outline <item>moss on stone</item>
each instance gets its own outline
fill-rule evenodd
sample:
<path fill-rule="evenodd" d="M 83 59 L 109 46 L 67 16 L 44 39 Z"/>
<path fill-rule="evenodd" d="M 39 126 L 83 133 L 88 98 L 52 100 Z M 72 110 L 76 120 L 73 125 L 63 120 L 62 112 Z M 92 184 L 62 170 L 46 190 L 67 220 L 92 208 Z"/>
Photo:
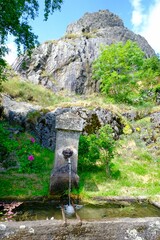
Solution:
<path fill-rule="evenodd" d="M 88 133 L 86 134 L 90 134 L 95 133 L 99 128 L 100 130 L 101 125 L 99 121 L 98 116 L 96 114 L 92 114 L 92 115 L 91 117 L 87 119 L 86 123 L 86 127 L 85 125 L 83 132 Z"/>
<path fill-rule="evenodd" d="M 123 129 L 123 133 L 127 135 L 132 134 L 132 132 L 133 132 L 131 127 L 128 123 Z"/>

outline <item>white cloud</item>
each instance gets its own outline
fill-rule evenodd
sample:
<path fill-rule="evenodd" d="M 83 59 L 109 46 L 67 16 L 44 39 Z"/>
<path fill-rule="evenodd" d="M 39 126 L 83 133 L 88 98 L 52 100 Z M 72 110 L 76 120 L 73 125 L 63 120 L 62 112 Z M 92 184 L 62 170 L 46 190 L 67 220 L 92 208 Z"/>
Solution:
<path fill-rule="evenodd" d="M 159 0 L 154 2 L 154 5 L 151 6 L 148 13 L 147 20 L 140 33 L 140 34 L 146 38 L 149 43 L 157 53 L 160 53 L 160 31 L 159 27 L 160 17 L 160 2 Z"/>
<path fill-rule="evenodd" d="M 133 8 L 131 21 L 133 25 L 133 27 L 135 30 L 139 30 L 138 29 L 142 23 L 145 17 L 145 14 L 143 12 L 143 8 L 141 0 L 130 0 L 132 7 Z"/>
<path fill-rule="evenodd" d="M 139 11 L 134 10 L 132 13 L 132 24 L 136 27 L 140 25 L 142 23 L 143 17 L 142 13 Z"/>
<path fill-rule="evenodd" d="M 160 33 L 158 25 L 160 21 L 160 0 L 153 0 L 145 11 L 144 12 L 144 7 L 142 3 L 142 0 L 130 0 L 133 9 L 132 12 L 132 16 L 131 21 L 133 25 L 133 31 L 143 36 L 148 42 L 154 50 L 158 53 L 160 53 Z"/>
<path fill-rule="evenodd" d="M 10 53 L 6 54 L 5 59 L 10 65 L 14 62 L 17 56 L 17 48 L 15 42 L 14 44 L 14 40 L 13 37 L 9 37 L 9 38 L 7 45 L 8 49 L 9 47 L 9 52 Z"/>

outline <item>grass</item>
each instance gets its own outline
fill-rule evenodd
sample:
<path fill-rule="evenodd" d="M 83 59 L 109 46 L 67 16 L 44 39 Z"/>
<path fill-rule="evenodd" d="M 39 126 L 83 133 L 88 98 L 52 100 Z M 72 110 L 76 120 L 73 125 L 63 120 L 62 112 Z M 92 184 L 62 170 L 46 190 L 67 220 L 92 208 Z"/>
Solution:
<path fill-rule="evenodd" d="M 33 83 L 22 80 L 19 75 L 14 74 L 13 72 L 13 76 L 8 76 L 8 81 L 2 83 L 3 92 L 11 96 L 17 101 L 23 101 L 38 105 L 46 108 L 51 111 L 57 107 L 72 107 L 70 106 L 85 107 L 91 109 L 97 108 L 97 107 L 101 106 L 101 108 L 107 109 L 112 111 L 122 113 L 120 112 L 133 111 L 137 111 L 139 115 L 143 116 L 148 113 L 160 110 L 160 106 L 155 107 L 153 103 L 144 103 L 144 106 L 135 107 L 120 103 L 119 104 L 115 103 L 113 99 L 107 97 L 96 93 L 86 96 L 82 95 L 70 94 L 64 91 L 54 94 L 51 90 L 47 89 L 40 85 L 33 84 Z"/>
<path fill-rule="evenodd" d="M 48 179 L 44 178 L 42 174 L 18 174 L 14 171 L 9 171 L 6 175 L 6 173 L 1 174 L 0 185 L 1 183 L 1 198 L 10 199 L 22 199 L 27 198 L 29 199 L 34 197 L 43 196 L 47 196 L 48 194 L 49 189 L 48 188 L 48 184 L 47 185 L 46 182 L 47 179 L 47 183 L 48 183 Z"/>
<path fill-rule="evenodd" d="M 160 177 L 160 134 L 158 128 L 155 133 L 156 142 L 152 144 L 146 145 L 143 138 L 150 138 L 152 135 L 150 119 L 147 117 L 149 114 L 160 110 L 160 106 L 155 106 L 152 104 L 146 104 L 136 107 L 123 104 L 116 104 L 102 95 L 95 94 L 88 96 L 82 96 L 74 95 L 70 96 L 66 93 L 55 94 L 39 85 L 35 85 L 31 83 L 22 81 L 15 75 L 11 80 L 3 83 L 4 92 L 10 95 L 18 101 L 24 101 L 39 105 L 48 109 L 51 110 L 57 107 L 67 107 L 74 106 L 85 107 L 91 109 L 101 106 L 101 107 L 112 111 L 121 115 L 121 112 L 135 111 L 140 120 L 131 122 L 132 127 L 136 130 L 132 134 L 124 135 L 117 141 L 116 153 L 113 161 L 117 169 L 119 169 L 121 174 L 118 179 L 110 178 L 106 176 L 105 167 L 103 168 L 92 169 L 89 171 L 82 171 L 78 173 L 80 177 L 80 187 L 77 193 L 74 189 L 72 194 L 79 194 L 80 198 L 88 200 L 96 196 L 136 196 L 143 195 L 154 200 L 160 192 L 160 185 L 159 181 Z M 44 148 L 37 144 L 35 148 L 32 148 L 32 153 L 40 164 L 42 161 L 44 168 L 35 172 L 21 172 L 17 169 L 11 169 L 3 173 L 0 173 L 0 198 L 3 199 L 11 198 L 18 199 L 26 199 L 38 197 L 49 197 L 49 187 L 50 175 L 53 164 L 54 155 L 52 151 Z M 3 138 L 5 139 L 5 146 L 10 152 L 14 152 L 18 159 L 19 161 L 19 148 L 21 151 L 21 162 L 25 157 L 27 158 L 26 146 L 30 146 L 28 140 L 32 137 L 29 133 L 23 132 L 15 137 L 15 143 L 13 139 L 9 139 L 9 135 L 3 135 L 3 137 L 0 143 L 2 143 Z M 13 149 L 11 146 L 15 147 L 15 152 Z"/>
<path fill-rule="evenodd" d="M 1 145 L 5 148 L 4 153 L 2 150 L 0 161 L 2 165 L 4 161 L 10 157 L 9 154 L 14 152 L 14 157 L 18 164 L 19 168 L 14 168 L 10 165 L 7 171 L 0 173 L 0 199 L 29 199 L 35 197 L 44 196 L 42 197 L 48 196 L 49 192 L 49 182 L 52 166 L 53 168 L 54 152 L 42 147 L 36 142 L 33 143 L 29 140 L 34 137 L 26 132 L 21 132 L 17 134 L 10 136 L 10 129 L 17 129 L 17 126 L 12 126 L 5 122 L 0 120 Z M 34 157 L 33 165 L 29 165 L 33 163 L 28 161 L 28 157 L 31 153 Z M 6 134 L 3 142 L 3 131 L 4 130 Z M 11 147 L 14 146 L 14 148 Z"/>
<path fill-rule="evenodd" d="M 149 198 L 153 198 L 160 193 L 160 186 L 159 182 L 160 176 L 160 163 L 153 163 L 147 164 L 143 163 L 143 164 L 132 161 L 127 164 L 125 163 L 124 159 L 122 159 L 114 163 L 118 165 L 121 172 L 121 176 L 117 179 L 109 178 L 106 175 L 105 171 L 101 171 L 96 173 L 94 172 L 86 172 L 80 173 L 80 196 L 84 199 L 89 199 L 97 196 L 145 196 Z"/>
<path fill-rule="evenodd" d="M 80 187 L 78 193 L 73 189 L 73 195 L 77 194 L 85 201 L 97 196 L 137 196 L 142 195 L 147 197 L 153 199 L 160 193 L 160 185 L 159 181 L 160 177 L 160 159 L 158 155 L 156 156 L 151 153 L 149 148 L 138 137 L 137 132 L 135 132 L 130 135 L 124 135 L 117 141 L 116 154 L 113 161 L 117 169 L 119 169 L 121 173 L 120 177 L 117 179 L 107 177 L 105 170 L 105 167 L 91 169 L 90 171 L 82 171 L 78 173 L 80 177 Z M 53 160 L 54 156 L 53 152 L 37 145 L 32 150 L 33 154 L 38 161 L 45 161 L 45 167 L 37 172 L 30 173 L 24 172 L 20 173 L 17 169 L 11 169 L 0 174 L 0 199 L 32 199 L 36 197 L 49 197 L 49 187 L 50 175 L 53 164 Z M 16 135 L 16 139 L 23 153 L 26 151 L 26 158 L 28 149 L 31 146 L 25 142 L 32 137 L 29 133 L 24 132 Z M 3 122 L 3 126 L 7 126 L 7 122 Z M 10 140 L 5 137 L 5 143 Z"/>
<path fill-rule="evenodd" d="M 31 102 L 33 104 L 39 105 L 43 107 L 50 106 L 55 106 L 60 103 L 65 102 L 66 102 L 70 99 L 69 98 L 61 96 L 59 93 L 59 95 L 55 94 L 51 91 L 47 89 L 40 85 L 36 85 L 29 82 L 21 81 L 18 77 L 14 77 L 14 78 L 10 80 L 3 83 L 3 92 L 8 94 L 12 97 L 19 101 Z"/>
<path fill-rule="evenodd" d="M 118 170 L 119 169 L 121 174 L 119 178 L 117 179 L 107 177 L 106 174 L 105 169 L 100 169 L 96 171 L 92 172 L 87 172 L 79 173 L 80 177 L 80 195 L 82 198 L 87 200 L 97 196 L 145 196 L 150 199 L 154 199 L 159 196 L 159 202 L 160 200 L 160 181 L 159 183 L 160 175 L 160 158 L 158 152 L 154 151 L 154 154 L 146 144 L 140 139 L 140 133 L 135 132 L 129 135 L 122 135 L 121 139 L 117 141 L 116 153 L 113 162 Z M 160 142 L 156 144 L 160 147 Z"/>

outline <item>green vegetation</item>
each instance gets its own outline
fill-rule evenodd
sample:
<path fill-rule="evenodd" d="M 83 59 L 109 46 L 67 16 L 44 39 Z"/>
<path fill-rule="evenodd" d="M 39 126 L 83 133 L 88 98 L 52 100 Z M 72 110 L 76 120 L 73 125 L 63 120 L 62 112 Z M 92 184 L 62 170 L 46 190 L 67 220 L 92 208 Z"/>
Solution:
<path fill-rule="evenodd" d="M 94 33 L 96 32 L 84 32 L 80 33 L 76 33 L 78 34 L 72 33 L 67 34 L 62 38 L 67 39 L 74 39 L 82 37 L 86 37 L 87 39 L 91 38 L 95 38 L 95 34 Z"/>
<path fill-rule="evenodd" d="M 129 135 L 122 135 L 120 139 L 115 142 L 112 137 L 110 127 L 102 128 L 98 134 L 87 136 L 81 136 L 80 142 L 79 157 L 78 173 L 80 177 L 80 187 L 78 192 L 73 190 L 72 194 L 78 194 L 84 201 L 97 196 L 135 196 L 144 195 L 153 200 L 160 191 L 159 179 L 160 177 L 160 157 L 159 153 L 154 151 L 151 146 L 147 146 L 141 138 L 142 136 L 143 128 L 149 128 L 149 123 L 148 118 L 133 123 L 134 129 L 140 129 L 140 131 L 135 131 Z M 1 188 L 0 195 L 0 199 L 32 199 L 36 197 L 49 197 L 49 187 L 50 175 L 53 164 L 53 152 L 40 146 L 35 140 L 33 136 L 28 133 L 22 131 L 19 127 L 10 125 L 4 121 L 0 121 L 0 128 L 1 158 L 0 162 L 6 164 L 9 169 L 5 172 L 0 172 L 0 184 Z M 110 174 L 106 173 L 106 163 L 110 163 Z M 160 140 L 158 134 L 157 139 L 157 146 L 160 152 Z"/>
<path fill-rule="evenodd" d="M 69 34 L 67 34 L 63 37 L 66 39 L 75 39 L 79 37 L 79 34 L 71 33 Z"/>
<path fill-rule="evenodd" d="M 76 106 L 85 107 L 91 109 L 96 108 L 100 106 L 105 109 L 112 111 L 119 115 L 121 118 L 121 112 L 130 111 L 130 110 L 136 112 L 140 119 L 144 115 L 149 114 L 153 112 L 158 110 L 154 102 L 145 102 L 140 106 L 136 106 L 128 105 L 121 103 L 115 103 L 113 99 L 108 98 L 104 95 L 96 93 L 91 95 L 86 96 L 82 96 L 73 94 L 72 96 L 68 96 L 68 94 L 64 91 L 55 94 L 51 90 L 47 89 L 40 85 L 36 85 L 28 81 L 21 80 L 19 76 L 12 72 L 8 76 L 8 81 L 2 82 L 3 93 L 10 95 L 14 100 L 19 101 L 23 101 L 31 103 L 37 105 L 41 106 L 47 110 L 52 110 L 58 107 L 67 107 Z M 123 125 L 126 125 L 125 121 Z"/>
<path fill-rule="evenodd" d="M 6 79 L 5 71 L 7 65 L 4 59 L 5 54 L 8 53 L 7 41 L 9 35 L 13 35 L 15 38 L 15 42 L 17 45 L 18 54 L 21 52 L 21 47 L 23 47 L 24 52 L 28 50 L 30 52 L 32 48 L 34 48 L 38 44 L 37 37 L 32 31 L 32 27 L 28 24 L 30 20 L 34 20 L 38 15 L 39 9 L 39 5 L 38 0 L 15 0 L 9 1 L 1 0 L 0 3 L 0 59 L 0 83 Z M 49 14 L 51 14 L 56 10 L 60 10 L 63 0 L 44 0 L 45 7 L 44 12 L 44 20 L 48 19 Z"/>
<path fill-rule="evenodd" d="M 132 104 L 141 104 L 145 101 L 151 102 L 155 100 L 155 92 L 158 85 L 158 78 L 160 75 L 160 61 L 158 57 L 154 56 L 150 58 L 146 58 L 144 52 L 138 47 L 137 43 L 128 40 L 125 44 L 121 43 L 112 44 L 109 46 L 102 47 L 100 55 L 93 65 L 93 72 L 95 80 L 100 80 L 100 85 L 102 93 L 112 98 L 117 102 L 122 102 Z"/>
<path fill-rule="evenodd" d="M 114 155 L 112 162 L 114 165 L 114 172 L 118 171 L 121 174 L 117 176 L 108 177 L 103 166 L 103 169 L 97 166 L 97 168 L 93 168 L 89 170 L 84 168 L 83 171 L 79 172 L 80 178 L 80 195 L 82 198 L 87 200 L 94 197 L 99 196 L 145 196 L 151 199 L 155 199 L 160 200 L 158 196 L 160 192 L 160 186 L 159 182 L 160 176 L 160 154 L 159 156 L 160 146 L 160 134 L 159 132 L 156 145 L 147 145 L 145 143 L 142 139 L 142 133 L 136 131 L 129 135 L 122 135 L 120 139 L 116 143 Z M 143 121 L 139 120 L 138 122 L 134 123 L 134 127 L 140 128 L 142 132 L 147 126 L 149 128 L 148 119 L 144 120 Z M 155 146 L 159 149 L 159 151 L 155 151 Z M 145 122 L 145 128 L 143 127 Z"/>
<path fill-rule="evenodd" d="M 29 82 L 21 81 L 19 77 L 17 76 L 15 76 L 11 79 L 10 79 L 2 84 L 3 88 L 3 92 L 4 92 L 10 95 L 11 97 L 16 98 L 17 101 L 21 101 L 30 102 L 34 104 L 41 105 L 39 106 L 45 107 L 50 106 L 54 106 L 59 103 L 66 102 L 67 102 L 69 98 L 61 96 L 60 94 L 58 95 L 55 94 L 51 91 L 47 89 L 40 85 L 36 85 Z"/>
<path fill-rule="evenodd" d="M 56 94 L 40 86 L 22 80 L 16 75 L 12 73 L 8 76 L 9 81 L 3 82 L 3 92 L 8 94 L 17 101 L 25 101 L 44 107 L 41 111 L 36 111 L 28 114 L 27 117 L 28 122 L 35 123 L 41 114 L 59 107 L 65 107 L 78 106 L 93 109 L 99 107 L 109 110 L 116 113 L 124 127 L 123 133 L 118 140 L 114 140 L 111 128 L 107 125 L 99 129 L 96 120 L 94 122 L 97 133 L 80 137 L 79 151 L 78 174 L 80 176 L 79 191 L 73 189 L 72 194 L 79 194 L 80 197 L 86 200 L 98 196 L 136 196 L 143 195 L 153 199 L 160 193 L 160 187 L 159 183 L 160 175 L 160 132 L 159 128 L 152 125 L 149 114 L 160 111 L 160 105 L 156 106 L 155 95 L 160 88 L 159 82 L 160 76 L 160 62 L 158 57 L 145 58 L 144 54 L 135 43 L 128 41 L 124 46 L 122 43 L 110 45 L 104 48 L 101 55 L 94 64 L 94 79 L 100 80 L 102 93 L 85 96 L 74 95 L 70 96 L 64 91 Z M 1 119 L 0 126 L 0 165 L 8 170 L 0 173 L 0 198 L 28 199 L 40 196 L 43 197 L 49 197 L 49 187 L 50 175 L 53 164 L 53 152 L 40 146 L 31 134 L 25 132 L 19 127 L 12 126 Z M 140 119 L 129 122 L 126 118 L 121 115 L 126 112 L 135 115 L 135 119 Z M 50 77 L 44 71 L 43 73 L 46 77 Z"/>
<path fill-rule="evenodd" d="M 91 134 L 87 136 L 83 136 L 83 134 L 80 138 L 79 151 L 79 170 L 83 171 L 87 169 L 92 171 L 95 168 L 106 169 L 106 173 L 108 177 L 118 177 L 120 173 L 119 171 L 114 172 L 114 165 L 111 160 L 113 159 L 115 146 L 115 141 L 113 138 L 113 132 L 112 128 L 108 125 L 103 126 L 105 127 L 100 128 L 96 134 Z"/>
<path fill-rule="evenodd" d="M 49 179 L 51 171 L 53 164 L 53 152 L 47 149 L 40 146 L 33 137 L 28 133 L 22 131 L 24 130 L 16 126 L 10 126 L 6 121 L 1 121 L 0 124 L 0 161 L 1 167 L 9 170 L 0 173 L 0 183 L 1 189 L 0 194 L 0 198 L 28 198 L 32 198 L 38 196 L 48 196 L 49 188 Z"/>

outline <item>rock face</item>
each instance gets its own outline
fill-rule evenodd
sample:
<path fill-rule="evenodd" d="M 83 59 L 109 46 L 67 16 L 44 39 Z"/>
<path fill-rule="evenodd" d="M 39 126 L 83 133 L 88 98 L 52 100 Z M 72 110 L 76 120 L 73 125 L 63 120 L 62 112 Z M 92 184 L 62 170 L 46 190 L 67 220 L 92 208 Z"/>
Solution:
<path fill-rule="evenodd" d="M 34 133 L 35 136 L 42 146 L 46 147 L 53 150 L 55 149 L 56 137 L 56 130 L 55 125 L 57 116 L 66 113 L 71 113 L 76 115 L 83 119 L 83 128 L 82 130 L 83 134 L 89 134 L 94 133 L 102 126 L 109 123 L 113 130 L 115 139 L 118 139 L 119 135 L 123 133 L 124 122 L 121 117 L 117 114 L 109 110 L 105 109 L 98 108 L 91 110 L 84 108 L 78 107 L 58 108 L 53 111 L 47 112 L 37 106 L 34 106 L 30 104 L 26 104 L 26 105 L 22 102 L 17 102 L 7 96 L 3 96 L 2 105 L 4 110 L 3 115 L 10 121 L 18 123 L 26 129 Z"/>
<path fill-rule="evenodd" d="M 67 27 L 66 35 L 62 38 L 56 41 L 45 42 L 34 50 L 30 59 L 27 55 L 19 57 L 13 65 L 14 70 L 20 73 L 22 77 L 36 84 L 40 84 L 56 92 L 63 90 L 80 94 L 84 94 L 94 92 L 99 90 L 98 83 L 92 80 L 92 63 L 97 57 L 100 51 L 100 44 L 109 45 L 118 42 L 125 42 L 128 40 L 136 41 L 138 44 L 145 53 L 147 57 L 154 55 L 155 53 L 144 38 L 127 29 L 120 18 L 107 10 L 103 10 L 95 13 L 87 13 L 80 19 Z"/>
<path fill-rule="evenodd" d="M 36 111 L 40 111 L 41 109 L 41 107 L 39 106 L 35 106 L 31 104 L 24 102 L 22 102 L 20 103 L 13 100 L 12 99 L 11 97 L 7 95 L 3 95 L 2 98 L 2 103 L 3 113 L 6 118 L 9 119 L 10 122 L 17 122 L 15 123 L 22 125 L 20 126 L 25 126 L 26 122 L 27 115 Z"/>

